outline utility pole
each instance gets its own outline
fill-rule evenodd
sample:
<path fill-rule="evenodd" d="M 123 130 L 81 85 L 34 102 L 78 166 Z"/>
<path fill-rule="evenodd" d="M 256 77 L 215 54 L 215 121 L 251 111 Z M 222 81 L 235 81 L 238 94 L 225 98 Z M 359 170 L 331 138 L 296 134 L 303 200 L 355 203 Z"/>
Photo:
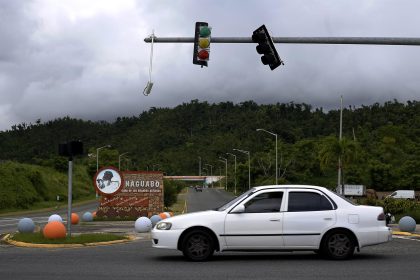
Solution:
<path fill-rule="evenodd" d="M 225 154 L 230 155 L 234 157 L 234 192 L 235 196 L 237 192 L 237 184 L 236 171 L 237 163 L 236 159 L 236 155 L 231 153 L 227 153 Z"/>
<path fill-rule="evenodd" d="M 341 152 L 341 150 L 340 149 L 340 154 L 338 160 L 338 189 L 339 189 L 338 193 L 344 195 L 343 185 L 341 180 L 342 172 Z M 343 104 L 343 98 L 341 95 L 340 110 L 340 121 L 339 130 L 339 145 L 341 145 L 342 137 L 342 122 Z"/>

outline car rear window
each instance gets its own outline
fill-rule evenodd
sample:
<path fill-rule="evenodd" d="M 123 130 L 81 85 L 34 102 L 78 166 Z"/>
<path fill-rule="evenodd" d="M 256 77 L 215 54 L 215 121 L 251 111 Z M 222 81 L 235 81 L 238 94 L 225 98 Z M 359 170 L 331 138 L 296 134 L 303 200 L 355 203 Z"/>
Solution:
<path fill-rule="evenodd" d="M 314 192 L 289 192 L 288 211 L 290 212 L 313 211 L 320 211 L 333 210 L 333 206 L 329 200 L 324 196 Z"/>

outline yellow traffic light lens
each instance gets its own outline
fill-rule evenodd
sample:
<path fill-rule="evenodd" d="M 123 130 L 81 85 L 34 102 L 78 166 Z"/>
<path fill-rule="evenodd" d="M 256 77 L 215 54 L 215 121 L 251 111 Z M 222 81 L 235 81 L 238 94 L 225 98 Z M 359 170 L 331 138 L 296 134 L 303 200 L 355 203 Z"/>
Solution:
<path fill-rule="evenodd" d="M 200 48 L 208 48 L 210 44 L 210 40 L 206 38 L 200 38 L 198 44 Z"/>

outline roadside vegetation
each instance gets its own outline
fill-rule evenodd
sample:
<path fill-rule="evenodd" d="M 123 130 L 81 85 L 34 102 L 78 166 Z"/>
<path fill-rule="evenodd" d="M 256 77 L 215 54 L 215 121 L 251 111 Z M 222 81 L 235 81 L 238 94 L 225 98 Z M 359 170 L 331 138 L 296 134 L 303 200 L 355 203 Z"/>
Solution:
<path fill-rule="evenodd" d="M 23 242 L 27 243 L 44 244 L 85 244 L 99 242 L 105 242 L 119 240 L 127 240 L 128 237 L 120 235 L 106 233 L 88 234 L 73 235 L 69 237 L 57 239 L 51 239 L 45 238 L 41 232 L 35 233 L 17 233 L 13 234 L 10 238 L 11 240 Z"/>
<path fill-rule="evenodd" d="M 383 200 L 379 200 L 370 198 L 371 199 L 362 198 L 364 199 L 358 199 L 357 203 L 367 205 L 380 206 L 384 208 L 384 213 L 390 213 L 395 216 L 396 223 L 404 216 L 410 216 L 420 224 L 420 203 L 414 200 L 397 199 L 391 198 L 387 198 Z"/>
<path fill-rule="evenodd" d="M 85 155 L 74 160 L 74 199 L 79 200 L 95 196 L 91 180 L 97 169 L 96 148 L 108 145 L 112 147 L 100 150 L 99 166 L 118 166 L 119 154 L 128 153 L 121 161 L 121 170 L 160 170 L 166 175 L 198 175 L 199 156 L 203 163 L 213 165 L 213 175 L 225 175 L 225 165 L 218 159 L 235 148 L 250 151 L 251 159 L 251 185 L 275 184 L 275 138 L 255 130 L 261 128 L 278 134 L 278 165 L 279 183 L 322 185 L 334 189 L 337 183 L 337 167 L 338 155 L 342 158 L 344 183 L 364 185 L 377 191 L 392 191 L 398 189 L 420 189 L 420 101 L 400 102 L 396 100 L 359 107 L 350 106 L 343 109 L 343 140 L 338 140 L 340 110 L 326 110 L 306 104 L 284 103 L 258 105 L 253 100 L 240 103 L 224 102 L 213 104 L 194 100 L 172 108 L 153 108 L 133 117 L 119 117 L 112 123 L 103 121 L 93 122 L 66 117 L 44 122 L 37 120 L 33 123 L 16 124 L 8 131 L 0 132 L 0 178 L 4 179 L 0 191 L 0 211 L 31 208 L 37 205 L 55 204 L 57 195 L 65 202 L 67 190 L 67 159 L 56 156 L 58 144 L 71 139 L 78 139 L 84 142 Z M 248 190 L 248 157 L 243 154 L 237 154 L 237 167 L 236 176 L 238 193 Z M 179 190 L 177 185 L 165 190 L 165 207 L 172 207 Z M 228 191 L 233 190 L 235 178 L 233 163 L 233 158 L 228 156 Z M 210 171 L 202 168 L 201 175 L 210 175 Z"/>
<path fill-rule="evenodd" d="M 0 195 L 0 213 L 4 212 L 29 209 L 46 208 L 51 207 L 58 208 L 67 203 L 68 175 L 51 167 L 8 161 L 0 164 L 0 176 L 1 180 Z M 88 174 L 85 166 L 74 166 L 73 196 L 74 202 L 94 198 L 94 191 L 92 185 L 92 180 Z"/>

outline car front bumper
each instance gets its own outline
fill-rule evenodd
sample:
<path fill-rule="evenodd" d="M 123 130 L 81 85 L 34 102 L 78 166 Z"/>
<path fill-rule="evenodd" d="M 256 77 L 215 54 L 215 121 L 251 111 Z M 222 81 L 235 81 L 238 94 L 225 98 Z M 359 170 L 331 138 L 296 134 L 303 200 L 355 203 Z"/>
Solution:
<path fill-rule="evenodd" d="M 154 229 L 151 231 L 152 237 L 152 246 L 155 248 L 173 249 L 177 249 L 178 245 L 178 242 L 179 238 L 183 231 L 183 229 L 179 229 L 161 230 Z"/>

